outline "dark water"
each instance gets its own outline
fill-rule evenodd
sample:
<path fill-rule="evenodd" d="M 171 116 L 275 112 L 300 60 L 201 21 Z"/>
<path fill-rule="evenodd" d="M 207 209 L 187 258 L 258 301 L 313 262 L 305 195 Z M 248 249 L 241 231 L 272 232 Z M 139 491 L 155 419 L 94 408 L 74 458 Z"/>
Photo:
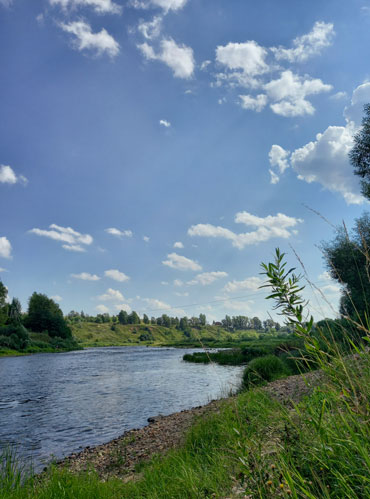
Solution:
<path fill-rule="evenodd" d="M 148 417 L 160 414 L 167 414 L 206 403 L 211 400 L 227 394 L 229 390 L 237 387 L 241 372 L 241 368 L 187 363 L 182 361 L 183 354 L 197 350 L 191 349 L 166 349 L 139 347 L 110 347 L 58 354 L 41 354 L 24 357 L 0 358 L 0 447 L 15 444 L 20 455 L 27 461 L 32 461 L 37 472 L 53 457 L 59 459 L 88 445 L 92 446 L 109 441 L 127 430 L 144 426 Z"/>

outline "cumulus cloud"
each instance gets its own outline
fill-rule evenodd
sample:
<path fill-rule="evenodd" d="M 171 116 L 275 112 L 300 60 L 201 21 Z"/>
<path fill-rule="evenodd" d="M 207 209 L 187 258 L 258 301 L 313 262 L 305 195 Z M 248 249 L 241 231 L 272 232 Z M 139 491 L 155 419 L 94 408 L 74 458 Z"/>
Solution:
<path fill-rule="evenodd" d="M 303 61 L 309 57 L 319 54 L 323 48 L 331 44 L 334 33 L 333 24 L 322 22 L 317 22 L 309 33 L 293 40 L 293 48 L 273 47 L 268 49 L 260 45 L 254 40 L 250 40 L 243 43 L 230 42 L 216 48 L 216 62 L 226 70 L 216 74 L 215 86 L 227 85 L 231 87 L 242 87 L 257 91 L 257 95 L 247 94 L 239 95 L 238 103 L 243 109 L 259 112 L 269 103 L 271 110 L 275 113 L 285 117 L 293 117 L 313 114 L 315 110 L 313 105 L 306 97 L 331 90 L 332 86 L 324 83 L 319 79 L 314 79 L 307 75 L 301 76 L 293 73 L 289 68 L 285 69 L 275 60 L 293 62 Z M 279 76 L 272 77 L 273 73 Z"/>
<path fill-rule="evenodd" d="M 7 258 L 11 258 L 11 254 L 12 248 L 11 244 L 8 239 L 4 236 L 2 237 L 0 237 L 0 257 Z"/>
<path fill-rule="evenodd" d="M 120 238 L 125 237 L 132 237 L 133 235 L 132 231 L 130 230 L 124 230 L 122 231 L 116 228 L 109 228 L 105 229 L 105 233 L 106 231 L 107 233 Z"/>
<path fill-rule="evenodd" d="M 115 3 L 110 0 L 49 0 L 50 5 L 55 6 L 59 6 L 65 10 L 69 8 L 74 9 L 78 7 L 91 7 L 99 14 L 108 14 L 106 13 L 115 14 L 120 14 L 122 11 L 122 7 Z"/>
<path fill-rule="evenodd" d="M 281 146 L 277 145 L 273 145 L 269 153 L 269 161 L 272 168 L 276 168 L 279 174 L 282 174 L 289 166 L 289 159 L 290 151 L 285 150 Z M 279 177 L 277 173 L 272 169 L 269 170 L 271 177 L 271 184 L 275 184 L 279 181 Z"/>
<path fill-rule="evenodd" d="M 193 75 L 195 64 L 192 48 L 184 45 L 179 45 L 172 39 L 163 39 L 160 44 L 160 51 L 156 54 L 153 47 L 145 43 L 137 45 L 147 60 L 157 60 L 162 62 L 172 69 L 175 77 L 186 79 L 190 78 Z"/>
<path fill-rule="evenodd" d="M 211 272 L 207 272 L 199 274 L 192 280 L 186 283 L 189 285 L 193 285 L 200 284 L 204 286 L 212 284 L 214 282 L 219 279 L 227 277 L 229 275 L 225 272 L 221 271 L 215 271 Z"/>
<path fill-rule="evenodd" d="M 8 183 L 10 184 L 21 183 L 25 185 L 29 182 L 28 181 L 23 175 L 16 175 L 12 168 L 10 166 L 6 165 L 0 165 L 0 183 Z"/>
<path fill-rule="evenodd" d="M 110 278 L 116 281 L 121 282 L 122 282 L 126 281 L 130 279 L 130 277 L 116 269 L 112 269 L 110 270 L 106 270 L 104 273 L 105 276 Z"/>
<path fill-rule="evenodd" d="M 100 280 L 100 277 L 94 274 L 92 274 L 85 272 L 83 272 L 79 274 L 71 274 L 71 277 L 75 279 L 77 279 L 89 281 L 96 281 Z"/>
<path fill-rule="evenodd" d="M 254 77 L 261 75 L 269 70 L 269 66 L 266 62 L 267 50 L 256 42 L 252 40 L 244 43 L 233 43 L 231 42 L 224 46 L 218 46 L 216 49 L 216 61 L 221 65 L 232 71 L 231 75 L 233 79 L 243 80 L 251 86 L 255 86 L 256 81 Z"/>
<path fill-rule="evenodd" d="M 273 174 L 278 177 L 286 168 L 288 161 L 299 179 L 309 183 L 316 182 L 320 184 L 327 190 L 339 193 L 345 200 L 347 204 L 360 204 L 365 201 L 361 194 L 360 180 L 353 173 L 353 169 L 349 161 L 348 154 L 353 146 L 353 137 L 361 123 L 363 112 L 363 104 L 370 102 L 370 83 L 366 83 L 357 87 L 354 91 L 349 105 L 344 108 L 344 115 L 346 122 L 345 126 L 330 126 L 323 132 L 316 135 L 315 139 L 290 153 L 277 145 L 272 146 L 269 156 Z M 281 169 L 281 160 L 283 161 L 284 169 Z"/>
<path fill-rule="evenodd" d="M 126 313 L 131 313 L 131 306 L 126 303 L 120 303 L 122 304 L 117 304 L 114 306 L 117 311 L 121 311 L 122 310 L 128 312 Z"/>
<path fill-rule="evenodd" d="M 266 105 L 268 100 L 266 95 L 264 94 L 260 94 L 255 97 L 253 97 L 250 95 L 240 95 L 239 97 L 241 101 L 241 104 L 242 108 L 257 111 L 255 112 L 260 112 Z"/>
<path fill-rule="evenodd" d="M 42 237 L 46 237 L 57 241 L 64 242 L 62 246 L 65 249 L 71 251 L 83 252 L 87 250 L 81 245 L 89 245 L 93 242 L 93 238 L 88 234 L 82 234 L 76 231 L 70 227 L 65 227 L 59 226 L 55 224 L 51 224 L 49 227 L 50 230 L 47 230 L 36 228 L 31 229 L 29 232 L 37 235 Z"/>
<path fill-rule="evenodd" d="M 168 304 L 160 300 L 152 298 L 142 298 L 141 300 L 148 304 L 148 306 L 152 308 L 152 309 L 156 309 L 167 310 L 171 309 L 171 306 Z"/>
<path fill-rule="evenodd" d="M 320 21 L 317 21 L 310 32 L 293 40 L 293 48 L 288 49 L 281 47 L 272 47 L 271 50 L 274 54 L 277 60 L 286 60 L 290 62 L 304 62 L 309 58 L 320 53 L 325 48 L 331 45 L 335 34 L 333 24 Z"/>
<path fill-rule="evenodd" d="M 124 301 L 125 299 L 124 297 L 119 290 L 115 290 L 111 288 L 108 288 L 105 293 L 97 297 L 98 300 L 103 301 Z"/>
<path fill-rule="evenodd" d="M 270 105 L 274 113 L 287 117 L 301 116 L 307 114 L 312 115 L 315 110 L 312 104 L 305 97 L 323 92 L 327 92 L 331 90 L 332 86 L 324 83 L 319 79 L 312 79 L 306 76 L 302 77 L 296 75 L 289 70 L 281 72 L 280 78 L 271 81 L 263 86 L 268 96 L 274 103 Z"/>
<path fill-rule="evenodd" d="M 179 241 L 177 242 L 175 242 L 173 246 L 174 248 L 183 249 L 184 247 L 183 243 Z"/>
<path fill-rule="evenodd" d="M 77 21 L 67 24 L 61 22 L 59 26 L 66 32 L 76 36 L 73 45 L 76 50 L 83 51 L 85 50 L 92 51 L 99 56 L 105 54 L 112 58 L 118 55 L 120 48 L 118 43 L 104 28 L 99 32 L 93 33 L 90 25 L 83 21 Z"/>
<path fill-rule="evenodd" d="M 167 255 L 167 260 L 162 261 L 162 264 L 174 269 L 185 271 L 190 270 L 195 271 L 199 271 L 203 268 L 196 262 L 184 256 L 179 255 L 175 252 Z"/>
<path fill-rule="evenodd" d="M 130 5 L 136 8 L 141 9 L 147 9 L 151 7 L 159 7 L 163 9 L 166 13 L 172 10 L 174 11 L 182 9 L 186 4 L 188 0 L 131 0 Z"/>
<path fill-rule="evenodd" d="M 224 286 L 223 290 L 226 292 L 237 292 L 242 290 L 247 289 L 251 291 L 257 291 L 262 284 L 263 284 L 264 280 L 257 276 L 253 276 L 240 281 L 234 280 L 229 282 Z"/>
<path fill-rule="evenodd" d="M 253 226 L 258 228 L 256 230 L 245 233 L 236 233 L 227 228 L 210 224 L 199 224 L 191 226 L 188 231 L 188 235 L 212 238 L 223 238 L 231 241 L 233 246 L 242 249 L 248 245 L 252 245 L 267 241 L 272 238 L 277 237 L 285 239 L 290 238 L 293 233 L 292 229 L 304 220 L 302 220 L 279 213 L 275 216 L 268 216 L 264 218 L 258 217 L 247 212 L 238 212 L 235 217 L 235 222 L 244 224 L 248 226 Z"/>
<path fill-rule="evenodd" d="M 160 16 L 156 16 L 150 21 L 145 22 L 143 21 L 139 22 L 138 26 L 138 30 L 146 39 L 151 40 L 158 37 L 160 35 L 162 23 L 163 18 Z"/>
<path fill-rule="evenodd" d="M 177 287 L 182 287 L 184 285 L 183 281 L 179 279 L 175 279 L 173 282 L 173 285 Z"/>
<path fill-rule="evenodd" d="M 100 304 L 96 306 L 96 310 L 100 313 L 109 313 L 109 308 L 106 306 L 102 304 Z"/>
<path fill-rule="evenodd" d="M 54 296 L 49 297 L 53 300 L 57 302 L 60 302 L 64 299 L 59 295 L 52 295 Z"/>
<path fill-rule="evenodd" d="M 165 127 L 166 128 L 167 128 L 171 127 L 171 123 L 169 121 L 162 119 L 159 122 L 159 124 Z"/>
<path fill-rule="evenodd" d="M 145 241 L 146 243 L 150 241 L 150 237 L 146 236 L 143 236 L 144 243 Z"/>

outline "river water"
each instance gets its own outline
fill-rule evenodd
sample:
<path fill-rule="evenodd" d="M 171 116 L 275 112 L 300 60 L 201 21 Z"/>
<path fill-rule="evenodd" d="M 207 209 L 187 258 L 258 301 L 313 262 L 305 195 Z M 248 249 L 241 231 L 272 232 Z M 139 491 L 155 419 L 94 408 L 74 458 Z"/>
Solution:
<path fill-rule="evenodd" d="M 148 416 L 164 415 L 207 403 L 211 400 L 226 395 L 239 384 L 241 368 L 188 363 L 182 361 L 182 356 L 199 349 L 150 348 L 144 347 L 108 347 L 56 354 L 39 354 L 23 357 L 0 358 L 0 448 L 10 445 L 15 446 L 19 455 L 28 463 L 32 461 L 35 471 L 39 471 L 53 458 L 58 459 L 89 446 L 101 444 L 121 435 L 125 430 L 146 426 Z"/>

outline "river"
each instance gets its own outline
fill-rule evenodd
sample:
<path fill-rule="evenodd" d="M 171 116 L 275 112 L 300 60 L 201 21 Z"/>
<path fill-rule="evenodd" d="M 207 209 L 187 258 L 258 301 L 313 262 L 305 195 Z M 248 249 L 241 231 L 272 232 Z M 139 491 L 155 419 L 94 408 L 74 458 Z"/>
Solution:
<path fill-rule="evenodd" d="M 32 462 L 35 471 L 41 470 L 52 458 L 59 459 L 88 446 L 98 445 L 121 435 L 124 431 L 146 425 L 148 416 L 164 415 L 204 404 L 213 399 L 226 395 L 232 389 L 237 388 L 242 368 L 188 363 L 181 360 L 184 353 L 191 353 L 200 349 L 151 348 L 143 347 L 107 347 L 57 354 L 39 354 L 22 357 L 0 358 L 0 448 L 10 445 L 15 446 L 20 457 L 27 463 Z"/>

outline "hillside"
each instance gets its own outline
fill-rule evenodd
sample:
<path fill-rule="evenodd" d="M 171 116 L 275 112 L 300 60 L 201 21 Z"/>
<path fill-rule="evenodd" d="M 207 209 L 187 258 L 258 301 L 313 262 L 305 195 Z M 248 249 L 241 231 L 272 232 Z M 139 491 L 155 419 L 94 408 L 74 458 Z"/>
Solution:
<path fill-rule="evenodd" d="M 134 345 L 146 345 L 159 346 L 168 345 L 201 346 L 202 341 L 203 342 L 217 346 L 222 346 L 221 344 L 236 343 L 253 339 L 259 339 L 260 333 L 254 330 L 238 331 L 231 333 L 221 327 L 215 326 L 206 326 L 200 329 L 192 328 L 184 332 L 173 327 L 169 328 L 163 326 L 153 325 L 124 325 L 108 323 L 104 323 L 82 322 L 71 326 L 73 335 L 77 340 L 80 346 L 85 347 L 117 346 Z"/>

